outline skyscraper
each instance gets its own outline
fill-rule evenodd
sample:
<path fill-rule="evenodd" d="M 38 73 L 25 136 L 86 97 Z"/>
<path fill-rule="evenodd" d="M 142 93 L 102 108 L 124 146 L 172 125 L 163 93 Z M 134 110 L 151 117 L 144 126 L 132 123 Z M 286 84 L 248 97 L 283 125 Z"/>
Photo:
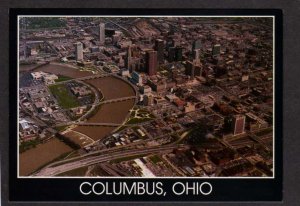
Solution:
<path fill-rule="evenodd" d="M 192 47 L 192 51 L 196 50 L 197 49 L 201 49 L 201 48 L 202 45 L 201 40 L 197 39 L 199 40 L 195 40 L 193 43 Z"/>
<path fill-rule="evenodd" d="M 181 46 L 177 46 L 175 49 L 175 60 L 178 61 L 182 61 L 182 54 L 183 48 Z"/>
<path fill-rule="evenodd" d="M 175 47 L 170 47 L 168 50 L 168 60 L 169 62 L 173 62 L 175 59 Z"/>
<path fill-rule="evenodd" d="M 155 42 L 155 49 L 157 52 L 157 57 L 159 64 L 162 64 L 164 61 L 164 41 L 160 39 L 157 39 Z"/>
<path fill-rule="evenodd" d="M 152 50 L 153 51 L 147 51 L 146 56 L 146 67 L 147 73 L 151 76 L 156 74 L 157 66 L 157 52 Z"/>
<path fill-rule="evenodd" d="M 75 55 L 76 61 L 83 61 L 83 44 L 80 42 L 78 42 L 74 44 L 75 48 Z"/>
<path fill-rule="evenodd" d="M 99 39 L 100 45 L 104 45 L 105 43 L 105 24 L 104 23 L 100 23 L 99 26 Z"/>
<path fill-rule="evenodd" d="M 150 93 L 149 95 L 145 95 L 143 96 L 143 100 L 144 106 L 148 106 L 153 105 L 153 100 L 154 100 L 152 95 Z"/>
<path fill-rule="evenodd" d="M 195 69 L 194 74 L 196 76 L 202 76 L 202 65 L 195 65 Z"/>
<path fill-rule="evenodd" d="M 233 133 L 234 135 L 238 135 L 244 133 L 245 123 L 245 116 L 243 115 L 235 115 L 233 119 Z"/>
<path fill-rule="evenodd" d="M 195 64 L 196 65 L 200 65 L 200 49 L 196 49 L 194 50 L 193 51 L 193 61 Z"/>
<path fill-rule="evenodd" d="M 219 55 L 220 54 L 220 50 L 221 46 L 220 44 L 215 44 L 212 49 L 212 55 L 215 56 Z"/>
<path fill-rule="evenodd" d="M 195 67 L 193 63 L 194 62 L 188 61 L 187 60 L 186 65 L 185 74 L 190 76 L 192 80 L 194 78 L 195 74 Z"/>
<path fill-rule="evenodd" d="M 128 46 L 127 53 L 125 59 L 125 67 L 130 71 L 132 71 L 132 63 L 131 65 L 132 61 L 132 53 L 131 46 Z"/>
<path fill-rule="evenodd" d="M 173 38 L 169 37 L 168 38 L 166 41 L 166 50 L 169 51 L 169 47 L 170 48 L 175 46 L 175 42 Z"/>

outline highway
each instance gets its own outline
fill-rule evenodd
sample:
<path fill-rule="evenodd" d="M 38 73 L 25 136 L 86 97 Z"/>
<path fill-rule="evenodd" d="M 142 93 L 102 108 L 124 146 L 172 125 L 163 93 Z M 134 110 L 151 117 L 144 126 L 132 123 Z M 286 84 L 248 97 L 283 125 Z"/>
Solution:
<path fill-rule="evenodd" d="M 85 159 L 81 159 L 75 162 L 71 162 L 61 165 L 54 167 L 47 167 L 32 175 L 35 176 L 54 176 L 68 171 L 87 166 L 103 162 L 105 162 L 109 161 L 126 157 L 135 156 L 137 155 L 150 154 L 162 152 L 165 152 L 169 150 L 172 150 L 176 148 L 185 148 L 188 146 L 176 145 L 167 145 L 165 146 L 153 147 L 141 149 L 137 149 L 121 151 L 111 153 L 103 154 L 98 156 L 90 157 Z"/>

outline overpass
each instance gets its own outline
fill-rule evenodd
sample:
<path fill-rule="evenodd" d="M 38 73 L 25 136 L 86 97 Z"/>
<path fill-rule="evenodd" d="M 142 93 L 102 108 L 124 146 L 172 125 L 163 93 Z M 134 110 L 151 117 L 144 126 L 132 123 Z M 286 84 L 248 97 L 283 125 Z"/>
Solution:
<path fill-rule="evenodd" d="M 113 103 L 125 101 L 129 100 L 134 99 L 137 97 L 135 96 L 127 96 L 129 97 L 124 97 L 112 99 L 99 102 L 99 101 L 95 103 L 83 105 L 82 106 L 74 107 L 66 109 L 59 110 L 62 111 L 66 111 L 75 109 L 79 109 L 85 106 L 96 106 L 104 104 L 108 104 Z"/>
<path fill-rule="evenodd" d="M 152 154 L 171 151 L 174 149 L 184 148 L 187 149 L 188 147 L 184 145 L 164 145 L 166 146 L 148 147 L 149 148 L 134 149 L 109 153 L 106 153 L 102 155 L 98 155 L 89 157 L 84 159 L 80 159 L 76 161 L 72 162 L 68 162 L 64 164 L 52 167 L 48 167 L 44 168 L 33 175 L 34 176 L 54 176 L 58 174 L 62 173 L 79 168 L 96 164 L 103 162 L 108 162 L 112 160 L 139 155 L 143 155 Z"/>

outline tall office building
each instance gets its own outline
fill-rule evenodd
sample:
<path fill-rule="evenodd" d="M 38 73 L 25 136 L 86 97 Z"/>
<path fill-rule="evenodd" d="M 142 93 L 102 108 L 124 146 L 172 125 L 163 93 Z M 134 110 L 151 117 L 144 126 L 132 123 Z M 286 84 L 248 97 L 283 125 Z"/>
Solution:
<path fill-rule="evenodd" d="M 147 73 L 151 76 L 156 74 L 157 66 L 157 52 L 155 51 L 147 51 L 146 56 L 146 67 Z"/>
<path fill-rule="evenodd" d="M 221 45 L 219 44 L 215 44 L 212 49 L 212 55 L 215 56 L 219 55 L 220 53 Z"/>
<path fill-rule="evenodd" d="M 177 46 L 175 49 L 175 60 L 178 61 L 182 61 L 182 56 L 183 48 L 181 46 Z"/>
<path fill-rule="evenodd" d="M 105 43 L 105 24 L 104 23 L 100 23 L 99 26 L 99 39 L 100 45 L 104 45 Z"/>
<path fill-rule="evenodd" d="M 192 80 L 194 78 L 195 74 L 195 67 L 193 63 L 194 62 L 188 61 L 187 60 L 186 65 L 185 74 L 190 76 Z"/>
<path fill-rule="evenodd" d="M 149 95 L 145 95 L 143 96 L 143 100 L 144 106 L 149 106 L 153 105 L 154 98 L 153 97 L 150 93 Z"/>
<path fill-rule="evenodd" d="M 132 76 L 131 81 L 135 84 L 142 84 L 142 78 L 140 74 L 138 72 L 134 71 L 131 76 Z"/>
<path fill-rule="evenodd" d="M 157 55 L 158 63 L 161 64 L 164 62 L 164 41 L 160 39 L 157 39 L 155 42 L 155 48 L 153 48 L 157 51 Z"/>
<path fill-rule="evenodd" d="M 75 57 L 77 61 L 83 61 L 83 44 L 80 42 L 78 42 L 74 44 L 75 48 Z"/>
<path fill-rule="evenodd" d="M 127 53 L 125 59 L 125 66 L 128 70 L 132 72 L 132 49 L 130 45 L 129 45 L 127 49 Z"/>
<path fill-rule="evenodd" d="M 201 40 L 197 39 L 199 40 L 195 40 L 193 43 L 192 47 L 192 51 L 196 50 L 197 49 L 201 49 L 201 48 L 202 45 Z"/>
<path fill-rule="evenodd" d="M 195 65 L 194 75 L 197 76 L 202 76 L 202 65 Z"/>
<path fill-rule="evenodd" d="M 171 62 L 175 61 L 175 47 L 170 47 L 168 50 L 168 61 Z"/>
<path fill-rule="evenodd" d="M 238 135 L 244 133 L 245 125 L 245 116 L 243 115 L 235 115 L 232 122 L 233 123 L 232 128 L 233 126 L 233 133 L 234 135 Z"/>
<path fill-rule="evenodd" d="M 195 64 L 196 65 L 200 65 L 200 49 L 196 49 L 194 50 L 193 51 L 193 61 Z"/>
<path fill-rule="evenodd" d="M 175 42 L 173 38 L 169 37 L 168 37 L 166 41 L 166 50 L 169 51 L 169 47 L 170 48 L 175 46 Z"/>

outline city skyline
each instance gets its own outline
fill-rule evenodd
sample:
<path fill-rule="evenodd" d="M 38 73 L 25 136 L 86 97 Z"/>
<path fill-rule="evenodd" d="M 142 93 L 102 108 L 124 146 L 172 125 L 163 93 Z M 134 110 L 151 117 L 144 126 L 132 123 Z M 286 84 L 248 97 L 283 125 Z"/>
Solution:
<path fill-rule="evenodd" d="M 21 86 L 21 127 L 24 132 L 21 146 L 23 156 L 48 144 L 59 145 L 63 152 L 53 158 L 58 160 L 39 167 L 29 174 L 30 177 L 50 176 L 62 174 L 72 177 L 72 172 L 82 174 L 79 169 L 85 167 L 87 176 L 108 177 L 116 176 L 127 177 L 274 177 L 274 161 L 273 111 L 274 107 L 273 84 L 274 79 L 273 60 L 273 34 L 274 26 L 273 18 L 233 17 L 222 18 L 184 17 L 140 17 L 114 17 L 112 21 L 109 17 L 93 18 L 70 17 L 66 18 L 52 18 L 55 25 L 64 24 L 61 28 L 38 30 L 34 25 L 45 24 L 42 19 L 37 23 L 24 23 L 20 28 L 28 28 L 20 32 L 20 59 L 22 74 L 20 78 Z M 37 135 L 27 140 L 26 133 L 29 126 Z M 25 145 L 37 140 L 33 147 Z M 106 110 L 107 105 L 119 105 Z M 94 153 L 101 156 L 97 159 L 93 158 Z M 95 29 L 99 28 L 98 38 Z M 113 114 L 117 116 L 112 118 L 108 115 Z M 106 155 L 117 156 L 108 158 Z"/>

